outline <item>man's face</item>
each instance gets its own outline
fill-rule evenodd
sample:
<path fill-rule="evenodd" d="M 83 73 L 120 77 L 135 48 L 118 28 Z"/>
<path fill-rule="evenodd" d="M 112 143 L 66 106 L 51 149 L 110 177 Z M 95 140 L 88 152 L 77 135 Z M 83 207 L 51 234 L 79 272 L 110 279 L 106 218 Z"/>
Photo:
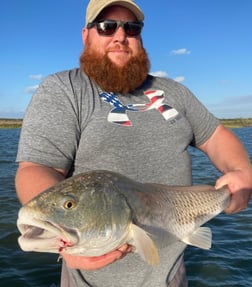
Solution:
<path fill-rule="evenodd" d="M 126 35 L 124 29 L 120 26 L 113 35 L 107 36 L 99 35 L 95 27 L 83 29 L 83 37 L 85 48 L 80 57 L 80 65 L 83 72 L 87 75 L 105 91 L 126 94 L 138 88 L 145 80 L 149 71 L 149 60 L 145 50 L 142 46 L 141 36 L 130 37 Z M 128 9 L 118 6 L 111 6 L 103 11 L 97 20 L 136 21 L 135 17 Z"/>
<path fill-rule="evenodd" d="M 111 36 L 100 36 L 97 31 L 95 27 L 88 29 L 83 29 L 83 39 L 84 45 L 88 45 L 89 49 L 90 49 L 102 56 L 105 55 L 115 64 L 119 67 L 123 67 L 126 63 L 140 51 L 142 47 L 141 39 L 140 35 L 135 37 L 128 37 L 122 27 L 119 27 L 115 33 Z M 104 10 L 104 11 L 100 16 L 98 20 L 103 19 L 108 19 L 124 21 L 136 21 L 135 15 L 129 10 L 123 7 L 119 6 L 111 6 Z"/>

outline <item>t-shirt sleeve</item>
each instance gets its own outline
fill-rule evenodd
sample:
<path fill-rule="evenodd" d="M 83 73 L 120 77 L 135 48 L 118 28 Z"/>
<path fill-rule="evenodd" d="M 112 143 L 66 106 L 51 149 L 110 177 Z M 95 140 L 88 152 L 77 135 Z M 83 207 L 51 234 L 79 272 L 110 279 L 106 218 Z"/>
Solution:
<path fill-rule="evenodd" d="M 181 115 L 186 118 L 192 130 L 192 139 L 191 146 L 199 146 L 208 140 L 214 132 L 219 124 L 219 121 L 200 101 L 188 88 L 181 84 L 169 79 L 158 81 L 158 85 L 165 89 L 168 96 L 168 100 L 174 108 L 178 110 Z"/>
<path fill-rule="evenodd" d="M 46 78 L 33 96 L 31 101 L 27 109 L 23 122 L 20 138 L 17 157 L 17 162 L 26 161 L 33 162 L 56 168 L 70 169 L 73 162 L 78 144 L 80 131 L 78 120 L 78 113 L 74 99 L 74 92 L 72 88 L 70 79 L 64 79 L 64 80 L 55 74 Z"/>
<path fill-rule="evenodd" d="M 191 93 L 191 91 L 184 87 L 184 97 L 183 101 L 184 105 L 185 115 L 191 126 L 193 131 L 193 135 L 192 146 L 199 146 L 208 140 L 214 132 L 219 124 L 219 120 Z"/>

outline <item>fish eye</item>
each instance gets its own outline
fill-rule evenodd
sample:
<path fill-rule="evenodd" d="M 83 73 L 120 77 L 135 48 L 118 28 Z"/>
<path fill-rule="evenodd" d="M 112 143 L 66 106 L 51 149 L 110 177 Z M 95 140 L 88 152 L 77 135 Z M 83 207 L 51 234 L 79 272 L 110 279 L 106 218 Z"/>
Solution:
<path fill-rule="evenodd" d="M 76 204 L 76 202 L 72 199 L 68 199 L 70 200 L 66 200 L 64 203 L 64 205 L 63 205 L 65 209 L 69 210 L 75 208 Z"/>

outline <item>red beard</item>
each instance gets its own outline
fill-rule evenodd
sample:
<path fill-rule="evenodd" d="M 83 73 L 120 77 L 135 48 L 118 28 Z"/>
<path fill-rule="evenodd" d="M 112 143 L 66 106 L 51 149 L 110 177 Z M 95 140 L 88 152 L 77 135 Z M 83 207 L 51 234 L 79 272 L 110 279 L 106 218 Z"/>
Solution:
<path fill-rule="evenodd" d="M 103 55 L 100 55 L 91 49 L 87 45 L 80 57 L 80 66 L 83 72 L 85 73 L 94 81 L 105 91 L 110 92 L 126 94 L 134 90 L 140 86 L 145 80 L 148 74 L 150 66 L 148 55 L 143 47 L 138 54 L 130 59 L 123 67 L 120 67 L 115 64 L 108 58 L 107 54 Z"/>

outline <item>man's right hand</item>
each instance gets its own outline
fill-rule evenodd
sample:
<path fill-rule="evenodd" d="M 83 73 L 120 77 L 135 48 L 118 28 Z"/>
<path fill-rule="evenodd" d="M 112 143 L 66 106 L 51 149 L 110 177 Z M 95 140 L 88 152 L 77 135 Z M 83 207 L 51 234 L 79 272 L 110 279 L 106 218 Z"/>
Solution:
<path fill-rule="evenodd" d="M 117 249 L 106 254 L 99 256 L 95 257 L 91 257 L 77 256 L 68 254 L 63 251 L 60 254 L 63 258 L 65 261 L 67 266 L 72 269 L 94 270 L 96 270 L 106 266 L 120 259 L 121 259 L 129 253 L 132 252 L 132 246 L 125 244 L 124 244 Z"/>

